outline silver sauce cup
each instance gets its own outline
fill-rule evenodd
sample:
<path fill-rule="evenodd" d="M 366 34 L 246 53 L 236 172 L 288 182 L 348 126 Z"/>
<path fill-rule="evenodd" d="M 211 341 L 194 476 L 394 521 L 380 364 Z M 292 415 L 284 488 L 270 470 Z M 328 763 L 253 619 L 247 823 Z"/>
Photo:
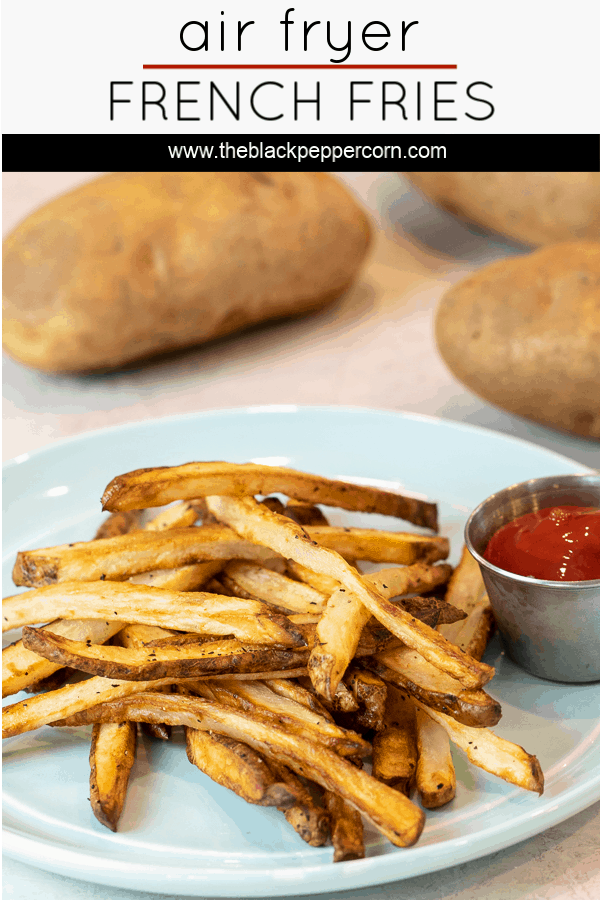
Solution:
<path fill-rule="evenodd" d="M 600 681 L 600 580 L 562 582 L 537 579 L 514 574 L 489 563 L 482 557 L 491 537 L 500 527 L 522 515 L 549 507 L 569 505 L 585 507 L 600 507 L 600 475 L 563 475 L 554 477 L 537 478 L 511 486 L 491 496 L 478 506 L 468 519 L 465 530 L 465 539 L 468 548 L 479 564 L 506 651 L 515 662 L 534 675 L 554 681 L 573 683 Z"/>

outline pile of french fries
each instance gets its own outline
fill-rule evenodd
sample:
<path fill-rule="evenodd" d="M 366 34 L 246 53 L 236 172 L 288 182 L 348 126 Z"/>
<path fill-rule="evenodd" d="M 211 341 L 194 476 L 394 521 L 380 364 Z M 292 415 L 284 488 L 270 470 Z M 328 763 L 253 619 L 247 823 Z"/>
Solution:
<path fill-rule="evenodd" d="M 103 508 L 111 513 L 92 540 L 18 553 L 13 573 L 14 583 L 31 589 L 3 601 L 3 630 L 22 628 L 22 637 L 3 651 L 3 697 L 23 690 L 35 695 L 3 709 L 4 738 L 44 726 L 93 725 L 90 758 L 90 803 L 99 822 L 116 831 L 135 755 L 138 722 L 153 739 L 169 740 L 173 726 L 183 726 L 189 762 L 252 804 L 277 807 L 305 841 L 317 847 L 332 839 L 335 862 L 364 857 L 363 816 L 397 847 L 415 844 L 424 826 L 424 810 L 442 806 L 455 796 L 456 782 L 450 746 L 455 743 L 475 765 L 525 789 L 542 793 L 544 779 L 536 757 L 490 731 L 502 716 L 499 704 L 483 688 L 495 671 L 481 660 L 494 623 L 477 565 L 465 550 L 455 571 L 443 561 L 449 554 L 448 540 L 438 535 L 436 505 L 390 492 L 277 467 L 207 462 L 135 471 L 115 478 L 104 491 Z M 432 533 L 403 532 L 330 526 L 320 505 L 397 517 Z M 360 567 L 366 562 L 381 567 L 367 574 Z M 152 517 L 145 511 L 165 508 Z"/>

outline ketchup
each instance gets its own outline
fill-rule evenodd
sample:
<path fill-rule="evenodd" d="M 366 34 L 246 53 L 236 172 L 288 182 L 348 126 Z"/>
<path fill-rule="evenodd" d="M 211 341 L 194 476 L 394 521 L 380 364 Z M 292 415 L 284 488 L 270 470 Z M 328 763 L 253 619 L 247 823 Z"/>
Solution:
<path fill-rule="evenodd" d="M 483 555 L 485 559 L 497 567 L 520 575 L 554 581 L 580 581 L 600 579 L 600 509 L 591 507 L 561 506 L 547 508 L 521 516 L 503 526 L 492 536 Z"/>

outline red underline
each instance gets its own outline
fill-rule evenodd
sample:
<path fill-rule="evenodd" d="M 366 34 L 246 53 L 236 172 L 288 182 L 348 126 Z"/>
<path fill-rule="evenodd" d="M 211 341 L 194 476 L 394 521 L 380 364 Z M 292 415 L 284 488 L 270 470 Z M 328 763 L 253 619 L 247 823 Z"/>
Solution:
<path fill-rule="evenodd" d="M 314 64 L 184 64 L 144 64 L 142 69 L 175 69 L 188 70 L 193 69 L 246 70 L 302 70 L 343 69 L 366 70 L 399 70 L 456 69 L 458 65 L 434 64 L 401 64 L 395 65 L 373 64 L 356 65 L 330 64 L 322 65 Z"/>

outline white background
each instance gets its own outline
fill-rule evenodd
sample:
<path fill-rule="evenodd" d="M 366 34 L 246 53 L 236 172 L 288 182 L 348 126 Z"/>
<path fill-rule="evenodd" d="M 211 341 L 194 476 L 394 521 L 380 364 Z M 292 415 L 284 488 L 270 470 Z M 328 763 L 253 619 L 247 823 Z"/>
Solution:
<path fill-rule="evenodd" d="M 592 0 L 572 0 L 568 4 L 536 0 L 506 0 L 498 5 L 474 0 L 409 0 L 405 2 L 304 2 L 295 4 L 288 54 L 284 52 L 281 20 L 290 3 L 261 0 L 163 3 L 158 0 L 103 0 L 102 4 L 82 3 L 78 0 L 5 0 L 3 7 L 4 133 L 263 133 L 409 133 L 461 134 L 596 133 L 600 128 L 597 40 L 600 5 Z M 143 63 L 326 63 L 340 56 L 327 48 L 324 23 L 310 33 L 315 49 L 305 54 L 302 48 L 302 21 L 331 20 L 333 43 L 338 43 L 352 20 L 353 49 L 346 63 L 396 64 L 457 63 L 457 71 L 425 72 L 155 72 L 142 70 Z M 211 77 L 227 95 L 239 78 L 245 99 L 259 82 L 273 79 L 286 85 L 284 91 L 273 87 L 271 114 L 285 113 L 280 121 L 264 122 L 252 115 L 245 103 L 239 123 L 228 113 L 212 123 L 209 118 L 206 86 Z M 392 108 L 387 122 L 381 122 L 379 85 L 383 79 L 402 81 L 414 101 L 407 101 L 407 122 Z M 141 116 L 141 81 L 159 80 L 168 88 L 166 123 L 152 107 L 145 123 Z M 180 29 L 187 21 L 208 19 L 212 46 L 205 52 L 189 53 L 179 42 Z M 465 112 L 485 112 L 488 108 L 465 100 L 465 87 L 473 81 L 490 82 L 496 113 L 484 123 L 465 118 Z M 321 81 L 322 100 L 321 121 L 316 123 L 310 107 L 305 107 L 300 122 L 293 121 L 293 80 L 298 80 L 305 96 L 312 96 L 316 79 Z M 445 87 L 442 96 L 455 96 L 456 104 L 439 108 L 459 117 L 456 122 L 433 121 L 430 97 L 435 79 L 459 82 L 455 88 Z M 363 26 L 374 20 L 384 21 L 392 32 L 387 49 L 372 53 L 360 45 Z M 352 79 L 374 80 L 371 105 L 358 107 L 355 123 L 349 121 L 348 85 Z M 225 33 L 234 37 L 237 19 L 257 21 L 245 33 L 243 51 L 218 49 L 219 24 L 222 19 L 234 26 Z M 185 114 L 200 114 L 201 122 L 176 121 L 175 86 L 177 80 L 202 81 L 200 88 L 185 88 L 185 96 L 198 96 L 198 106 L 185 106 Z M 109 119 L 109 81 L 131 81 L 129 106 L 120 106 L 112 124 Z M 423 121 L 416 122 L 414 92 L 416 81 L 423 82 Z M 401 20 L 420 22 L 408 32 L 406 52 L 401 52 Z"/>

